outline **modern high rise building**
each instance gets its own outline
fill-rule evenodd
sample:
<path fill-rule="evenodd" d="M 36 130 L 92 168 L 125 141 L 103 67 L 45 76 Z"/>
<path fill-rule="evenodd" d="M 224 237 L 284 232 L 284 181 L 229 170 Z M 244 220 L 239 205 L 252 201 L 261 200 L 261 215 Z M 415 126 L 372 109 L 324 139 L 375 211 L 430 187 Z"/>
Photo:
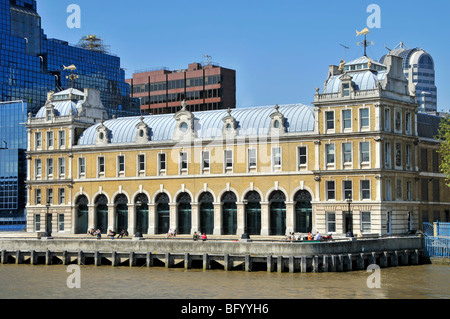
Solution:
<path fill-rule="evenodd" d="M 133 74 L 133 78 L 127 80 L 131 87 L 132 97 L 139 98 L 142 112 L 149 114 L 162 114 L 175 113 L 181 109 L 181 102 L 185 100 L 190 110 L 195 111 L 200 111 L 236 108 L 236 71 L 218 66 L 210 63 L 203 65 L 199 63 L 191 63 L 187 69 L 171 71 L 166 68 L 144 71 Z"/>
<path fill-rule="evenodd" d="M 408 80 L 410 94 L 415 95 L 420 105 L 420 111 L 425 112 L 437 112 L 437 88 L 435 84 L 435 74 L 434 61 L 431 55 L 421 48 L 416 48 L 410 49 L 402 42 L 392 50 L 391 49 L 389 54 L 403 58 L 403 68 L 405 75 Z M 380 61 L 383 64 L 386 56 L 383 56 Z"/>
<path fill-rule="evenodd" d="M 3 230 L 1 218 L 10 223 L 11 218 L 24 215 L 23 207 L 24 201 L 21 194 L 25 193 L 26 162 L 23 157 L 26 149 L 26 128 L 19 123 L 24 123 L 28 113 L 36 114 L 40 107 L 45 104 L 48 91 L 58 92 L 69 87 L 80 88 L 91 88 L 100 91 L 100 96 L 109 116 L 127 116 L 140 114 L 139 104 L 129 97 L 129 86 L 125 81 L 125 72 L 120 66 L 120 58 L 109 53 L 100 46 L 95 46 L 87 49 L 80 45 L 73 45 L 61 40 L 47 38 L 41 27 L 41 18 L 37 12 L 37 0 L 0 0 L 0 102 L 5 102 L 0 104 L 0 172 L 0 230 Z M 88 36 L 83 40 L 98 43 L 100 39 L 94 36 Z"/>

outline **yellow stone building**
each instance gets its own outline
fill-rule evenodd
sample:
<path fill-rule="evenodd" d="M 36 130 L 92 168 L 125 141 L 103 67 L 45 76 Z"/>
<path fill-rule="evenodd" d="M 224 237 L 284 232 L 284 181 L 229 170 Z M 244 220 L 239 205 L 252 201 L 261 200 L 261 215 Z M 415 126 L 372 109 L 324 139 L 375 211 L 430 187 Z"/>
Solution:
<path fill-rule="evenodd" d="M 45 231 L 81 234 L 92 228 L 103 231 L 127 229 L 129 233 L 164 234 L 171 228 L 181 234 L 197 232 L 218 235 L 284 235 L 291 232 L 306 233 L 314 230 L 323 233 L 343 234 L 361 231 L 368 234 L 402 234 L 414 229 L 420 229 L 423 220 L 448 218 L 450 203 L 443 175 L 437 171 L 439 158 L 435 155 L 440 144 L 431 135 L 440 118 L 419 113 L 415 97 L 409 95 L 408 83 L 403 74 L 400 58 L 388 55 L 382 65 L 365 57 L 346 63 L 344 70 L 331 65 L 322 94 L 317 88 L 313 107 L 299 104 L 190 113 L 186 105 L 177 114 L 108 119 L 97 91 L 88 89 L 83 92 L 73 89 L 49 95 L 48 100 L 36 116 L 28 118 L 28 192 L 27 215 L 29 232 Z"/>

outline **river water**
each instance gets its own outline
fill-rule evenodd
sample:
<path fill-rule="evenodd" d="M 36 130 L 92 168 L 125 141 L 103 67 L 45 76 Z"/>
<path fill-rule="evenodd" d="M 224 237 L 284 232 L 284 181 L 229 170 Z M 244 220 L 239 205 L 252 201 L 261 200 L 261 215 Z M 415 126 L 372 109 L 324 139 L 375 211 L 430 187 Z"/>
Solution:
<path fill-rule="evenodd" d="M 157 268 L 137 268 L 101 266 L 82 266 L 77 277 L 80 288 L 68 288 L 68 279 L 72 274 L 66 266 L 0 265 L 0 299 L 131 299 L 284 299 L 432 299 L 450 299 L 450 266 L 426 265 L 380 269 L 380 288 L 369 288 L 367 282 L 372 273 L 364 271 L 341 273 L 300 274 L 255 272 L 212 270 L 211 271 Z"/>

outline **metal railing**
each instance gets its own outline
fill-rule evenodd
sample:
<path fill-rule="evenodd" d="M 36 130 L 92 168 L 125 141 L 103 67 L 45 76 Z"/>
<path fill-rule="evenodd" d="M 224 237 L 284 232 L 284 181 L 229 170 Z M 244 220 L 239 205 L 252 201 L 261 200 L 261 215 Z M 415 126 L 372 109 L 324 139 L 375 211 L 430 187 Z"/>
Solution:
<path fill-rule="evenodd" d="M 430 223 L 423 223 L 423 229 L 425 236 L 424 241 L 425 247 L 425 255 L 428 257 L 446 258 L 450 258 L 450 223 L 443 223 L 437 222 L 432 224 Z"/>

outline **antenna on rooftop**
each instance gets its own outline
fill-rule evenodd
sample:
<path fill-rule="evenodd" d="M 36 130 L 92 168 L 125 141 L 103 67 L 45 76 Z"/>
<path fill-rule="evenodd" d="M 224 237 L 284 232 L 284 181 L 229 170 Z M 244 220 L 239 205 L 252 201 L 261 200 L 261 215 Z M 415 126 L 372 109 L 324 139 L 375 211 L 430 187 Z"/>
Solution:
<path fill-rule="evenodd" d="M 340 44 L 340 47 L 341 45 L 344 49 L 344 61 L 346 57 L 346 55 L 345 51 L 348 50 L 350 50 L 350 47 L 346 46 L 347 45 Z"/>
<path fill-rule="evenodd" d="M 203 61 L 202 64 L 207 66 L 212 65 L 212 57 L 209 55 L 203 55 L 203 59 L 206 59 L 206 65 Z"/>

